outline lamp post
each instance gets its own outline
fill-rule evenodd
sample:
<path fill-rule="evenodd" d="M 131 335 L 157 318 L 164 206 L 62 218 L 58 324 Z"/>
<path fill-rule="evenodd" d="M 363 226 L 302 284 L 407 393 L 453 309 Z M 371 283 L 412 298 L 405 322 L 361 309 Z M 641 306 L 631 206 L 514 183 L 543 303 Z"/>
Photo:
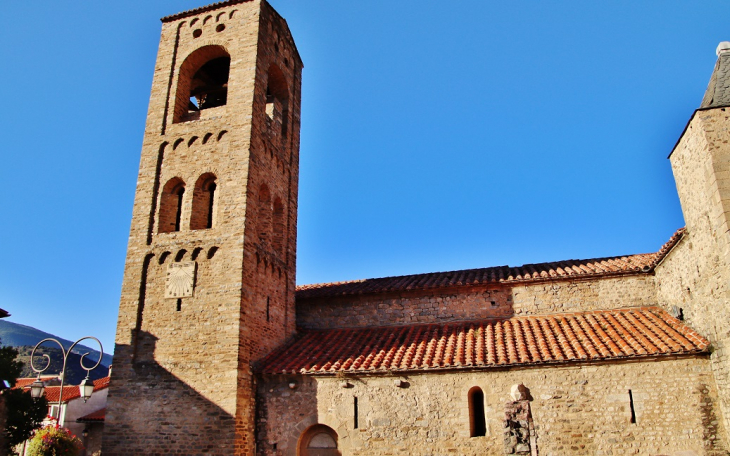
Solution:
<path fill-rule="evenodd" d="M 98 362 L 89 368 L 84 365 L 83 360 L 90 352 L 82 354 L 79 361 L 82 368 L 87 371 L 86 377 L 79 386 L 80 394 L 85 403 L 89 399 L 94 389 L 93 383 L 89 378 L 90 372 L 100 365 L 103 357 L 103 348 L 101 343 L 97 338 L 90 336 L 80 338 L 70 346 L 68 350 L 65 350 L 62 344 L 57 340 L 53 338 L 47 338 L 42 340 L 36 344 L 32 351 L 30 360 L 32 370 L 38 374 L 36 381 L 31 384 L 31 396 L 37 399 L 44 395 L 44 385 L 40 378 L 42 373 L 50 367 L 51 363 L 50 357 L 46 354 L 41 355 L 46 358 L 47 364 L 42 370 L 35 367 L 34 360 L 34 355 L 39 346 L 45 342 L 52 341 L 59 345 L 63 354 L 63 363 L 60 375 L 61 380 L 59 394 L 56 420 L 60 426 L 61 408 L 62 402 L 66 368 L 68 356 L 76 345 L 80 342 L 87 339 L 94 339 L 100 346 Z"/>

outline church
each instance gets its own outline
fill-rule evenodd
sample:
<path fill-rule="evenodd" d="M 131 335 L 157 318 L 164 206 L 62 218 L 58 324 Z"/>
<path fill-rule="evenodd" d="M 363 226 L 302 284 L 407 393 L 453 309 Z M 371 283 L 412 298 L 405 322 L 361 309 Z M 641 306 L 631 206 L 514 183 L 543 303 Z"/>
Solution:
<path fill-rule="evenodd" d="M 686 223 L 656 253 L 485 268 L 300 286 L 295 285 L 302 61 L 286 22 L 265 0 L 230 0 L 164 17 L 143 141 L 122 290 L 103 444 L 104 455 L 532 455 L 728 455 L 730 416 L 730 328 L 730 111 L 730 43 L 721 43 L 707 90 L 669 156 Z"/>

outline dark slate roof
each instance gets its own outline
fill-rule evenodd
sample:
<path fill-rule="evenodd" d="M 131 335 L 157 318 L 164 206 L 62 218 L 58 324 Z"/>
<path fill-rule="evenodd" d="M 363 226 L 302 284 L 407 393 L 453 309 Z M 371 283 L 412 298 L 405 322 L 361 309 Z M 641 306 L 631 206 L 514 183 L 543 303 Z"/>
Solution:
<path fill-rule="evenodd" d="M 610 310 L 518 317 L 510 319 L 388 327 L 354 328 L 302 331 L 298 337 L 268 355 L 258 366 L 258 372 L 265 374 L 306 374 L 323 375 L 396 371 L 429 371 L 443 369 L 480 369 L 576 362 L 589 362 L 706 353 L 710 343 L 686 325 L 658 307 L 638 307 Z"/>
<path fill-rule="evenodd" d="M 707 89 L 702 101 L 700 108 L 710 108 L 730 106 L 730 52 L 720 52 Z"/>
<path fill-rule="evenodd" d="M 683 236 L 685 228 L 678 230 L 658 252 L 642 254 L 580 260 L 572 260 L 524 265 L 516 267 L 502 266 L 446 272 L 440 272 L 319 284 L 303 285 L 298 286 L 296 292 L 296 300 L 352 295 L 420 290 L 448 287 L 477 286 L 498 283 L 519 283 L 584 278 L 594 278 L 619 275 L 651 273 Z"/>

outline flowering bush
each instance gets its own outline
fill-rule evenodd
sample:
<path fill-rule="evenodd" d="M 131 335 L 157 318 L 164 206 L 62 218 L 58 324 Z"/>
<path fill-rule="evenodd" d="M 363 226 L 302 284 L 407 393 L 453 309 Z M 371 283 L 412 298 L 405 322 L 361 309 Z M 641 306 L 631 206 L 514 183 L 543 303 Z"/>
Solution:
<path fill-rule="evenodd" d="M 28 456 L 77 456 L 83 446 L 79 438 L 72 434 L 67 429 L 51 425 L 49 425 L 37 431 L 31 441 L 28 448 Z"/>

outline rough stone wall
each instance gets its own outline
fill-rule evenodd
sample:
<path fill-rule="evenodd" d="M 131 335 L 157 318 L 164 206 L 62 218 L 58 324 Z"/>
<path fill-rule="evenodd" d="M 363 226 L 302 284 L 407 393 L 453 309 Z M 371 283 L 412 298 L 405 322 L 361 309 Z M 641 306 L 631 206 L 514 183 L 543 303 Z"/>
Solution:
<path fill-rule="evenodd" d="M 211 9 L 164 22 L 154 77 L 139 171 L 117 329 L 113 377 L 111 381 L 103 447 L 105 454 L 253 454 L 253 382 L 249 365 L 270 348 L 281 343 L 294 330 L 293 309 L 295 268 L 299 103 L 302 65 L 283 21 L 264 1 L 256 0 Z M 208 60 L 228 54 L 231 59 L 226 105 L 203 110 L 191 120 L 180 111 L 180 100 L 187 101 L 184 81 Z M 280 141 L 276 152 L 287 159 L 276 162 L 265 153 L 265 115 L 267 71 L 271 62 L 280 62 L 290 90 L 288 137 Z M 280 198 L 286 214 L 285 242 L 277 255 L 259 252 L 256 234 L 259 202 L 255 199 L 257 186 L 265 180 Z M 191 229 L 195 183 L 204 175 L 215 175 L 216 183 L 212 229 Z M 161 193 L 167 182 L 176 179 L 186 185 L 181 208 L 180 231 L 167 232 L 158 228 L 165 211 Z M 169 264 L 194 262 L 195 272 L 193 295 L 169 298 L 165 296 Z M 268 318 L 261 297 L 270 295 Z"/>
<path fill-rule="evenodd" d="M 727 324 L 730 319 L 730 299 L 728 285 L 730 278 L 730 255 L 729 251 L 727 215 L 730 204 L 730 150 L 727 145 L 730 138 L 728 115 L 722 108 L 705 111 L 697 111 L 670 158 L 686 224 L 686 232 L 682 240 L 656 269 L 657 297 L 658 303 L 670 310 L 674 306 L 682 310 L 686 323 L 710 340 L 713 346 L 712 367 L 721 396 L 721 402 L 726 427 L 730 422 L 730 329 Z"/>
<path fill-rule="evenodd" d="M 313 424 L 321 423 L 337 431 L 339 448 L 343 455 L 372 455 L 403 454 L 426 455 L 482 454 L 495 455 L 504 454 L 504 423 L 506 407 L 514 402 L 509 393 L 512 385 L 522 383 L 528 388 L 537 452 L 545 456 L 634 454 L 651 455 L 724 455 L 725 430 L 718 417 L 717 392 L 706 356 L 651 361 L 474 372 L 459 372 L 397 375 L 393 373 L 376 376 L 347 378 L 327 377 L 275 376 L 260 379 L 258 393 L 260 405 L 258 416 L 258 453 L 262 455 L 295 455 L 298 437 Z M 468 391 L 476 385 L 483 390 L 487 429 L 485 437 L 470 437 Z M 358 399 L 358 429 L 354 428 L 354 397 Z M 632 412 L 629 389 L 632 395 L 635 423 L 631 422 Z M 401 387 L 396 386 L 395 380 L 402 380 Z"/>
<path fill-rule="evenodd" d="M 301 299 L 297 301 L 297 322 L 301 327 L 316 329 L 324 328 L 399 325 L 469 320 L 562 312 L 609 309 L 657 304 L 653 277 L 650 273 L 588 280 L 567 280 L 516 285 L 505 285 L 489 288 L 481 287 L 381 294 L 328 298 Z"/>
<path fill-rule="evenodd" d="M 102 438 L 104 430 L 104 422 L 100 423 L 87 423 L 86 427 L 88 430 L 88 436 L 82 439 L 85 448 L 83 456 L 101 456 Z"/>
<path fill-rule="evenodd" d="M 512 315 L 511 297 L 508 290 L 496 288 L 475 288 L 467 290 L 453 289 L 417 292 L 405 292 L 398 294 L 382 294 L 346 297 L 297 300 L 297 324 L 306 328 L 361 327 L 414 324 L 419 323 L 432 323 L 481 319 L 493 317 L 507 317 Z"/>
<path fill-rule="evenodd" d="M 537 283 L 515 286 L 512 290 L 512 299 L 515 315 L 527 315 L 611 309 L 638 306 L 656 305 L 656 298 L 653 275 L 648 274 L 643 274 L 587 280 L 574 280 Z"/>
<path fill-rule="evenodd" d="M 267 3 L 262 3 L 258 40 L 258 47 L 251 127 L 251 147 L 248 176 L 246 219 L 251 222 L 247 224 L 244 242 L 242 289 L 242 311 L 240 315 L 239 336 L 241 347 L 238 357 L 238 385 L 242 385 L 239 390 L 237 409 L 237 433 L 239 442 L 247 449 L 241 453 L 237 444 L 237 454 L 253 454 L 254 443 L 255 387 L 250 365 L 283 343 L 295 330 L 294 292 L 296 285 L 296 229 L 297 215 L 301 73 L 302 65 L 284 20 Z M 266 113 L 267 97 L 270 91 L 276 92 L 278 97 L 286 97 L 288 110 L 279 109 L 271 119 Z M 276 219 L 284 225 L 281 242 L 277 242 L 277 226 L 273 225 Z M 267 188 L 268 198 L 262 198 L 261 188 Z"/>

